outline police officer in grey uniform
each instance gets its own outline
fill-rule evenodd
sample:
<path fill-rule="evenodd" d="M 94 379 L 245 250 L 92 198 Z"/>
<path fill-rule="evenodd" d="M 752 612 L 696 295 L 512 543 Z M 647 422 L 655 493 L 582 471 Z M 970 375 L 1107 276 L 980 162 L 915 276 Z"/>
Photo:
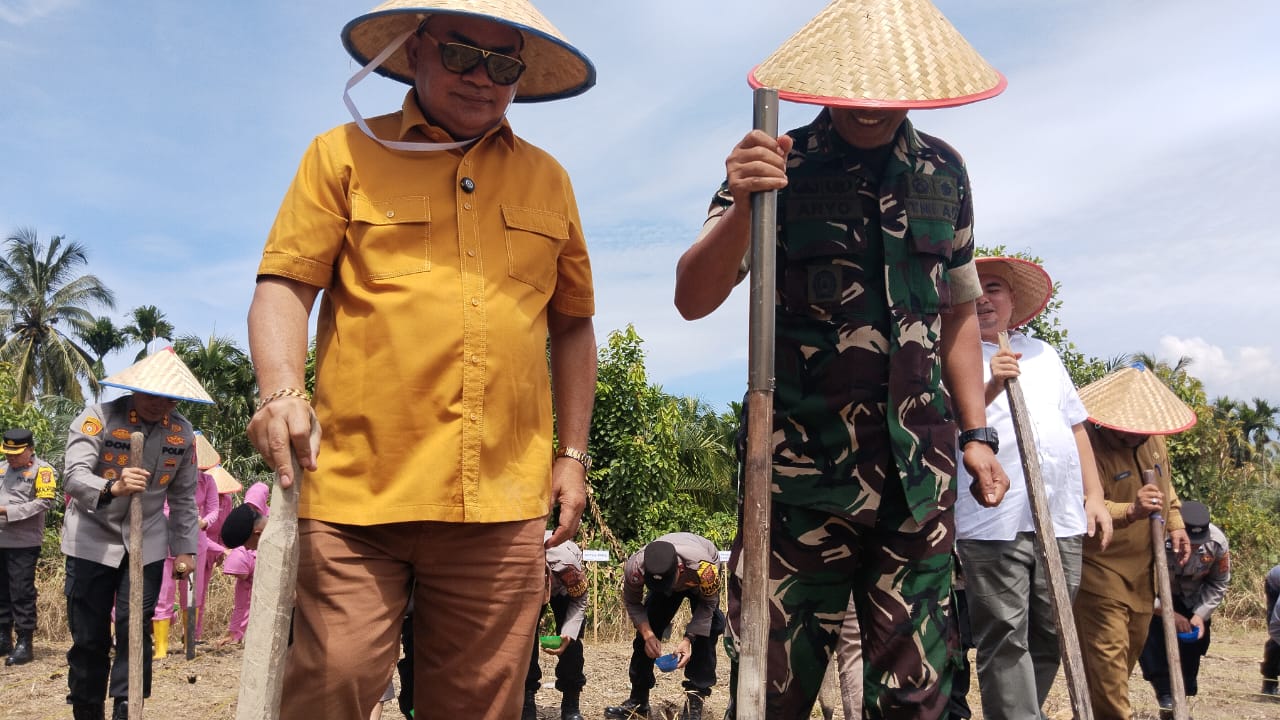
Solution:
<path fill-rule="evenodd" d="M 1179 641 L 1179 655 L 1186 696 L 1194 696 L 1198 693 L 1197 680 L 1201 657 L 1206 654 L 1210 643 L 1211 613 L 1222 603 L 1230 578 L 1230 560 L 1228 540 L 1222 530 L 1210 522 L 1210 510 L 1204 504 L 1194 501 L 1181 503 L 1181 514 L 1193 549 L 1185 565 L 1180 565 L 1171 546 L 1166 543 L 1166 554 L 1173 600 L 1175 623 L 1178 633 L 1199 632 L 1194 641 Z M 1154 687 L 1163 717 L 1173 706 L 1162 618 L 1156 614 L 1152 619 L 1146 642 L 1139 660 L 1144 678 Z"/>
<path fill-rule="evenodd" d="M 68 653 L 68 697 L 76 720 L 104 720 L 104 690 L 114 699 L 113 719 L 128 718 L 129 661 L 129 508 L 131 495 L 139 495 L 143 518 L 143 618 L 152 618 L 166 556 L 173 553 L 176 565 L 194 568 L 199 525 L 195 497 L 198 473 L 192 425 L 174 409 L 180 399 L 209 403 L 213 402 L 172 349 L 167 347 L 101 383 L 130 390 L 132 394 L 86 408 L 71 424 L 66 450 L 65 486 L 69 499 L 64 520 L 62 550 L 66 555 L 65 593 L 72 645 Z M 143 697 L 150 694 L 152 650 L 151 623 L 143 622 Z M 146 436 L 140 466 L 129 457 L 131 434 L 136 431 Z M 111 663 L 111 612 L 115 612 L 114 659 Z M 166 499 L 170 509 L 167 519 L 162 510 Z"/>
<path fill-rule="evenodd" d="M 674 652 L 685 671 L 687 713 L 682 713 L 682 720 L 701 720 L 703 701 L 716 681 L 716 643 L 725 630 L 725 617 L 719 608 L 720 583 L 719 551 L 710 540 L 692 533 L 680 532 L 661 536 L 636 552 L 625 562 L 622 595 L 626 612 L 637 629 L 629 671 L 631 694 L 621 705 L 606 707 L 604 717 L 612 719 L 649 717 L 649 691 L 655 686 L 654 660 L 663 654 L 663 639 L 679 606 L 687 599 L 691 607 L 691 618 Z"/>
<path fill-rule="evenodd" d="M 11 429 L 4 433 L 0 448 L 6 459 L 0 463 L 0 656 L 7 656 L 5 666 L 26 664 L 33 659 L 33 636 L 36 625 L 36 603 L 35 568 L 41 549 L 46 511 L 52 506 L 56 493 L 56 476 L 52 467 L 35 456 L 32 433 L 25 429 Z M 17 641 L 14 645 L 10 633 L 16 629 Z"/>
<path fill-rule="evenodd" d="M 580 709 L 580 694 L 586 683 L 583 648 L 581 643 L 587 600 L 587 585 L 582 551 L 577 544 L 570 540 L 545 550 L 549 587 L 549 603 L 562 642 L 558 648 L 543 648 L 543 652 L 557 657 L 555 687 L 562 692 L 561 720 L 582 720 Z M 541 684 L 542 674 L 538 661 L 539 644 L 535 642 L 525 682 L 525 700 L 522 712 L 522 720 L 536 720 L 537 714 L 534 696 Z"/>

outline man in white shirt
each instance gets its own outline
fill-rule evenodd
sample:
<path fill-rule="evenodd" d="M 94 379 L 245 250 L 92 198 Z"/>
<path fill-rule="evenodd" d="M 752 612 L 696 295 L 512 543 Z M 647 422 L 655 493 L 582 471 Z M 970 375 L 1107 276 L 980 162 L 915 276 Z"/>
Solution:
<path fill-rule="evenodd" d="M 1059 646 L 1043 563 L 1035 550 L 1034 525 L 1005 386 L 1006 379 L 1018 378 L 1026 403 L 1069 593 L 1074 597 L 1080 581 L 1082 535 L 1100 533 L 1105 546 L 1113 529 L 1105 503 L 1092 452 L 1083 424 L 1088 416 L 1056 351 L 1044 342 L 1017 332 L 1009 333 L 1009 349 L 999 349 L 999 334 L 1029 322 L 1046 306 L 1052 294 L 1052 281 L 1040 266 L 1018 258 L 992 257 L 976 259 L 983 295 L 976 303 L 985 360 L 987 418 L 1003 441 L 996 457 L 1010 478 L 1010 488 L 1002 504 L 988 509 L 961 492 L 956 503 L 957 551 L 964 568 L 971 627 L 977 652 L 977 671 L 984 716 L 990 720 L 1037 720 L 1060 663 Z M 967 479 L 962 471 L 958 483 L 963 488 Z"/>

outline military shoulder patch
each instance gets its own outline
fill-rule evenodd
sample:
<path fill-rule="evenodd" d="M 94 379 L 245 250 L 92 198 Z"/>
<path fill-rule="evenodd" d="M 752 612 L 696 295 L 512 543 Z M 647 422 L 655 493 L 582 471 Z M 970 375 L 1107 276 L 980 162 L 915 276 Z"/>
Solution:
<path fill-rule="evenodd" d="M 96 436 L 102 431 L 103 427 L 101 421 L 95 417 L 87 417 L 83 422 L 80 431 L 83 434 L 91 436 Z"/>

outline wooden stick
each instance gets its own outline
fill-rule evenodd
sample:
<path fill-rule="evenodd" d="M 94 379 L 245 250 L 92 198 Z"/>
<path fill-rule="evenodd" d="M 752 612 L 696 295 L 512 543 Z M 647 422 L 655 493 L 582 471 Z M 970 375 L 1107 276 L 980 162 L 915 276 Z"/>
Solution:
<path fill-rule="evenodd" d="M 1093 716 L 1072 605 L 1047 499 L 1047 494 L 1039 462 L 1034 433 L 1024 397 L 1016 377 L 1004 381 L 1035 529 L 1034 538 L 1036 550 L 1044 565 L 1056 632 L 1058 637 L 1069 695 L 1076 720 L 1092 720 Z M 999 343 L 1002 350 L 1009 350 L 1007 332 L 1000 332 Z"/>
<path fill-rule="evenodd" d="M 269 520 L 259 540 L 249 620 L 246 632 L 236 716 L 237 720 L 278 720 L 280 711 L 285 659 L 293 611 L 298 559 L 298 526 L 297 509 L 298 487 L 302 479 L 302 470 L 295 456 L 292 461 L 292 483 L 288 489 L 282 488 L 278 482 L 273 485 Z M 317 444 L 320 428 L 312 415 L 312 448 Z"/>
<path fill-rule="evenodd" d="M 1150 531 L 1153 553 L 1153 563 L 1157 590 L 1160 602 L 1162 623 L 1173 705 L 1173 720 L 1189 720 L 1189 713 L 1182 673 L 1171 587 L 1165 549 L 1165 522 L 1160 511 L 1150 514 Z M 1154 470 L 1146 469 L 1143 472 L 1143 485 L 1156 485 Z"/>
<path fill-rule="evenodd" d="M 128 672 L 128 690 L 127 695 L 129 720 L 140 720 L 143 716 L 144 691 L 143 646 L 143 622 L 144 618 L 143 589 L 144 545 L 143 540 L 142 493 L 132 493 L 129 500 L 129 565 Z M 142 468 L 145 438 L 142 432 L 133 432 L 130 437 L 129 467 Z"/>
<path fill-rule="evenodd" d="M 771 509 L 775 311 L 776 191 L 752 194 L 749 344 L 749 361 L 747 445 L 744 466 L 742 545 L 739 567 L 742 583 L 736 713 L 741 720 L 765 720 L 769 610 L 770 513 Z M 776 90 L 761 88 L 754 92 L 754 127 L 776 137 L 778 124 L 778 98 Z"/>
<path fill-rule="evenodd" d="M 175 568 L 175 574 L 186 575 L 179 580 L 182 586 L 181 595 L 184 611 L 183 615 L 185 659 L 192 660 L 195 656 L 195 637 L 194 632 L 197 612 L 195 604 L 195 578 L 196 572 L 194 568 L 188 568 L 185 563 L 176 563 Z"/>

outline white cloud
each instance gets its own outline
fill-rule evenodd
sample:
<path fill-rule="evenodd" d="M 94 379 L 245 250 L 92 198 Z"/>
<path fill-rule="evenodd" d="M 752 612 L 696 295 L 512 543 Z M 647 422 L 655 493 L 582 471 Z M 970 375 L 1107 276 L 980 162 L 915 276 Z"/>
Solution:
<path fill-rule="evenodd" d="M 0 0 L 0 23 L 5 23 L 16 26 L 23 26 L 28 24 L 56 14 L 77 4 L 79 0 Z"/>
<path fill-rule="evenodd" d="M 1272 400 L 1280 396 L 1280 365 L 1270 347 L 1242 346 L 1227 349 L 1213 344 L 1199 337 L 1182 338 L 1167 335 L 1160 338 L 1160 359 L 1173 363 L 1183 356 L 1191 358 L 1189 372 L 1203 382 L 1210 399 L 1225 395 L 1237 400 L 1249 400 L 1256 397 Z"/>

